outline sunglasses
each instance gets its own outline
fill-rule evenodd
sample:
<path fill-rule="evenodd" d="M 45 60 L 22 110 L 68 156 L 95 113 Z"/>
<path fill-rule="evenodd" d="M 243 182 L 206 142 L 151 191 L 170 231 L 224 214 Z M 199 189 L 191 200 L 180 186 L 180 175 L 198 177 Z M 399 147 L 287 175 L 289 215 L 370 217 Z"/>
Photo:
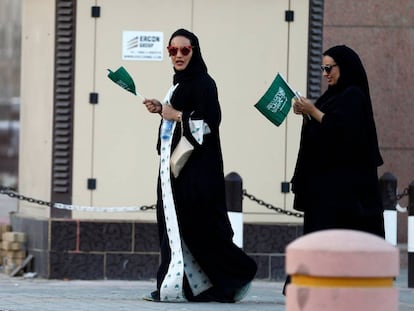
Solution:
<path fill-rule="evenodd" d="M 171 56 L 176 56 L 179 50 L 183 56 L 185 56 L 189 55 L 192 50 L 193 47 L 191 46 L 178 47 L 172 46 L 168 46 L 167 49 L 170 57 Z"/>
<path fill-rule="evenodd" d="M 322 72 L 324 72 L 324 71 L 328 74 L 330 74 L 333 67 L 337 66 L 337 64 L 332 64 L 334 65 L 321 65 L 320 67 Z"/>

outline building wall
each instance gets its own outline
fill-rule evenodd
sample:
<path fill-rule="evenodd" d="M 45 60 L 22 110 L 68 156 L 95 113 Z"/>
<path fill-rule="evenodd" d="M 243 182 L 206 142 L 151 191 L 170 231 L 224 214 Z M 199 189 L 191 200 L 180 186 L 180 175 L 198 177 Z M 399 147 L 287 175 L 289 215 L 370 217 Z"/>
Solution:
<path fill-rule="evenodd" d="M 194 30 L 200 37 L 203 53 L 211 72 L 218 82 L 223 110 L 223 144 L 226 172 L 238 171 L 244 179 L 244 187 L 250 192 L 279 206 L 290 208 L 292 195 L 280 195 L 280 181 L 288 179 L 295 161 L 300 126 L 298 118 L 290 114 L 284 128 L 276 128 L 250 107 L 266 89 L 279 68 L 303 94 L 306 89 L 306 33 L 308 1 L 264 1 L 265 5 L 277 3 L 278 11 L 283 12 L 287 6 L 295 11 L 296 22 L 289 26 L 279 21 L 273 24 L 271 15 L 264 19 L 257 15 L 257 4 L 249 8 L 249 1 L 243 1 L 244 9 L 239 16 L 228 10 L 234 20 L 241 17 L 239 28 L 232 25 L 221 10 L 212 10 L 205 1 L 181 1 L 184 9 L 180 25 Z M 171 67 L 167 60 L 157 65 L 155 71 L 150 63 L 132 65 L 116 61 L 120 56 L 119 32 L 127 25 L 134 25 L 134 30 L 156 30 L 159 19 L 148 21 L 152 29 L 143 29 L 140 19 L 143 7 L 124 15 L 124 22 L 117 26 L 119 20 L 111 6 L 116 2 L 79 0 L 77 9 L 78 29 L 77 39 L 75 112 L 80 115 L 75 128 L 75 163 L 73 204 L 102 205 L 137 204 L 134 193 L 146 188 L 148 199 L 139 196 L 138 204 L 151 204 L 155 195 L 155 121 L 145 114 L 138 101 L 109 82 L 105 76 L 107 67 L 113 69 L 122 63 L 128 65 L 145 95 L 162 98 L 170 83 Z M 412 83 L 407 63 L 412 52 L 412 1 L 351 1 L 333 1 L 325 1 L 324 26 L 324 49 L 334 44 L 345 43 L 358 50 L 366 66 L 370 81 L 381 148 L 386 162 L 379 172 L 391 171 L 398 177 L 400 190 L 412 180 L 412 127 L 408 127 L 411 113 L 408 92 Z M 145 278 L 153 276 L 159 259 L 153 242 L 157 240 L 153 215 L 143 216 L 129 214 L 107 215 L 75 212 L 69 220 L 49 218 L 50 212 L 47 207 L 21 202 L 18 214 L 13 216 L 13 229 L 29 233 L 28 249 L 35 254 L 35 265 L 41 276 L 61 278 Z M 26 0 L 23 11 L 22 103 L 23 143 L 20 148 L 21 183 L 18 190 L 25 194 L 46 200 L 50 199 L 54 63 L 54 17 L 56 0 Z M 244 199 L 247 215 L 252 215 L 244 229 L 245 249 L 259 264 L 258 278 L 283 278 L 284 245 L 301 234 L 300 225 L 279 223 L 300 223 L 300 219 L 280 216 Z M 144 179 L 145 187 L 136 186 L 123 193 L 123 185 L 136 178 L 140 163 L 145 163 L 149 178 Z M 97 177 L 103 194 L 85 191 L 87 177 Z M 138 263 L 142 269 L 123 274 L 118 273 L 128 259 Z M 102 4 L 102 20 L 90 18 L 90 6 Z M 91 107 L 88 101 L 89 92 L 104 94 L 98 106 Z M 122 234 L 114 245 L 106 234 L 110 228 L 118 228 Z M 175 14 L 162 13 L 174 17 L 163 30 L 167 37 L 177 26 Z M 240 162 L 261 156 L 270 161 L 251 161 L 240 171 Z M 113 166 L 113 156 L 120 157 L 128 169 Z M 271 34 L 253 30 L 252 25 L 276 30 Z M 157 2 L 147 1 L 145 6 L 158 13 Z M 283 31 L 291 36 L 289 44 L 277 34 Z M 136 134 L 143 132 L 152 137 L 142 142 Z M 241 2 L 219 2 L 215 5 L 235 5 Z M 93 130 L 91 123 L 97 117 L 100 125 Z M 287 61 L 287 55 L 294 50 L 300 51 Z M 231 50 L 216 49 L 230 43 Z M 118 155 L 127 147 L 130 154 Z M 233 126 L 239 122 L 253 126 Z M 147 264 L 151 265 L 151 273 L 145 270 Z M 256 178 L 258 170 L 266 173 Z M 109 180 L 109 185 L 101 184 L 102 180 Z M 93 131 L 100 133 L 92 140 Z M 401 230 L 400 241 L 405 240 Z M 132 140 L 122 140 L 133 135 Z M 119 175 L 119 170 L 129 175 Z M 252 141 L 259 144 L 252 148 Z M 209 11 L 211 18 L 204 16 Z"/>
<path fill-rule="evenodd" d="M 24 1 L 22 9 L 22 47 L 21 70 L 21 98 L 20 121 L 19 170 L 19 191 L 27 196 L 50 201 L 51 185 L 51 170 L 53 118 L 53 100 L 55 45 L 55 0 L 37 0 L 35 1 Z M 36 217 L 49 217 L 50 213 L 49 207 L 21 201 L 19 205 L 19 213 Z"/>
<path fill-rule="evenodd" d="M 25 231 L 28 237 L 27 246 L 34 258 L 33 269 L 38 273 L 39 277 L 55 279 L 118 279 L 131 280 L 154 279 L 160 262 L 158 231 L 155 222 L 148 222 L 129 220 L 115 220 L 97 221 L 81 220 L 43 219 L 25 218 L 18 215 L 12 215 L 12 222 L 14 230 Z M 244 249 L 258 264 L 257 279 L 281 281 L 285 279 L 284 266 L 284 254 L 286 245 L 291 242 L 302 234 L 302 229 L 300 225 L 269 224 L 246 224 L 243 229 L 244 243 Z"/>
<path fill-rule="evenodd" d="M 21 0 L 0 0 L 0 185 L 11 187 L 17 187 L 18 136 L 19 130 L 20 84 L 20 61 L 21 47 L 20 43 L 21 39 Z"/>
<path fill-rule="evenodd" d="M 0 68 L 1 72 L 0 79 L 0 102 L 13 97 L 18 97 L 20 93 L 20 55 L 21 51 L 20 47 L 21 33 L 21 0 L 0 0 Z"/>
<path fill-rule="evenodd" d="M 294 5 L 289 1 L 265 0 L 258 5 L 250 0 L 227 2 L 206 2 L 201 0 L 147 1 L 123 0 L 123 7 L 111 0 L 91 1 L 55 0 L 39 0 L 23 2 L 22 98 L 19 191 L 29 196 L 50 201 L 55 192 L 68 191 L 67 201 L 77 206 L 118 207 L 154 203 L 158 162 L 155 147 L 159 116 L 148 114 L 139 100 L 112 83 L 107 77 L 107 68 L 114 69 L 122 65 L 130 71 L 140 92 L 161 99 L 171 84 L 173 70 L 168 56 L 159 62 L 134 62 L 122 60 L 122 32 L 128 30 L 164 32 L 164 48 L 172 31 L 182 27 L 192 30 L 199 36 L 203 55 L 218 86 L 223 115 L 222 140 L 226 173 L 236 171 L 241 174 L 246 188 L 251 192 L 276 201 L 278 206 L 290 208 L 293 194 L 281 194 L 280 183 L 291 177 L 298 145 L 301 118 L 291 115 L 278 129 L 252 107 L 270 85 L 278 70 L 303 94 L 306 87 L 307 48 L 309 7 L 307 1 Z M 48 207 L 20 201 L 18 213 L 12 216 L 13 230 L 28 232 L 28 251 L 35 255 L 35 267 L 42 277 L 57 278 L 147 278 L 154 274 L 159 255 L 154 244 L 158 240 L 154 212 L 124 213 L 74 212 L 57 215 Z M 260 278 L 283 277 L 284 246 L 300 234 L 301 226 L 277 223 L 300 222 L 300 218 L 282 216 L 250 201 L 244 201 L 245 222 L 254 224 L 245 228 L 245 250 L 259 262 Z M 54 183 L 58 176 L 67 174 L 56 153 L 72 154 L 70 183 Z M 139 264 L 123 275 L 119 274 L 120 269 L 129 259 Z M 296 21 L 290 24 L 284 20 L 287 9 L 295 10 Z M 88 178 L 97 178 L 97 189 L 87 189 Z M 91 8 L 97 5 L 102 9 L 99 17 L 91 17 Z M 139 262 L 150 262 L 153 274 L 140 274 L 147 268 Z M 99 100 L 93 104 L 89 101 L 91 92 L 98 94 Z M 65 136 L 56 135 L 61 131 L 74 131 Z M 141 250 L 140 242 L 150 247 Z M 136 12 L 145 12 L 138 20 Z M 75 28 L 76 37 L 70 36 Z M 111 234 L 119 230 L 118 237 Z"/>
<path fill-rule="evenodd" d="M 72 204 L 86 206 L 129 206 L 155 203 L 155 191 L 158 163 L 155 147 L 159 117 L 147 113 L 140 99 L 121 89 L 107 78 L 107 68 L 114 70 L 122 65 L 132 74 L 139 91 L 148 97 L 162 99 L 171 84 L 173 72 L 170 60 L 165 53 L 161 61 L 134 61 L 122 59 L 122 31 L 158 31 L 164 34 L 164 48 L 172 32 L 181 27 L 191 29 L 199 36 L 202 52 L 211 74 L 217 82 L 222 110 L 221 136 L 226 174 L 235 171 L 242 176 L 246 189 L 282 208 L 291 209 L 292 194 L 281 194 L 280 182 L 288 180 L 292 174 L 298 146 L 301 119 L 292 115 L 278 128 L 265 119 L 253 106 L 267 89 L 278 71 L 304 94 L 306 87 L 307 43 L 308 31 L 307 26 L 309 8 L 307 2 L 292 4 L 288 1 L 265 0 L 258 5 L 248 0 L 238 1 L 212 1 L 182 0 L 172 3 L 168 1 L 155 2 L 124 0 L 122 6 L 112 1 L 101 0 L 96 3 L 101 8 L 101 15 L 95 19 L 90 16 L 92 1 L 78 1 L 76 11 L 76 43 L 73 157 Z M 279 215 L 251 201 L 244 201 L 245 222 L 295 222 L 299 219 Z M 87 213 L 73 211 L 73 218 L 106 219 L 122 219 L 130 217 L 145 220 L 155 220 L 154 213 Z M 295 21 L 290 23 L 285 22 L 285 11 L 290 8 L 295 11 Z M 92 105 L 88 102 L 90 92 L 99 93 L 99 104 Z M 97 189 L 91 190 L 86 187 L 88 178 L 96 179 Z M 136 11 L 146 12 L 140 18 L 136 19 Z"/>
<path fill-rule="evenodd" d="M 412 112 L 408 93 L 412 84 L 412 78 L 408 71 L 410 67 L 408 63 L 413 49 L 413 32 L 412 28 L 413 20 L 413 1 L 402 0 L 394 1 L 332 1 L 324 2 L 324 49 L 335 44 L 345 43 L 356 49 L 360 54 L 366 66 L 370 80 L 372 96 L 380 143 L 385 163 L 380 169 L 380 174 L 389 171 L 397 176 L 401 192 L 412 180 L 414 175 L 411 169 L 413 165 L 413 128 L 410 123 Z M 20 37 L 15 30 L 20 28 L 20 15 L 21 1 L 2 0 L 0 14 L 3 14 L 1 32 L 3 38 L 1 48 L 0 61 L 2 72 L 1 78 L 6 80 L 1 84 L 2 90 L 0 95 L 7 98 L 19 96 L 19 45 L 16 41 Z M 46 3 L 47 15 L 50 21 L 54 11 L 54 1 L 27 1 L 33 5 Z M 41 168 L 35 171 L 29 171 L 32 178 L 40 176 L 47 179 L 48 173 Z M 11 138 L 7 138 L 3 143 L 2 150 L 10 149 Z M 30 70 L 31 74 L 27 80 L 38 74 L 44 75 L 44 69 L 36 71 Z M 33 194 L 40 195 L 42 199 L 49 199 L 43 195 L 48 190 L 44 190 L 39 193 L 35 190 Z M 21 171 L 25 171 L 32 164 L 25 166 L 25 161 L 21 161 Z M 51 59 L 50 55 L 42 54 L 39 59 Z M 247 184 L 255 194 L 260 194 L 256 189 Z M 404 222 L 407 218 L 402 214 L 399 221 Z M 49 36 L 53 30 L 50 23 L 50 31 L 44 35 Z M 400 203 L 405 206 L 407 202 L 404 197 Z M 28 41 L 31 37 L 25 36 L 22 42 Z M 33 101 L 33 96 L 27 96 L 29 102 Z M 36 111 L 32 118 L 42 114 Z M 262 197 L 266 200 L 273 201 L 272 198 Z M 274 189 L 279 190 L 276 182 Z M 44 46 L 43 50 L 52 50 Z M 40 142 L 34 139 L 34 145 Z M 43 182 L 36 180 L 37 185 Z M 2 117 L 6 117 L 6 113 L 2 113 Z M 165 67 L 165 73 L 170 69 Z M 42 79 L 36 79 L 37 84 Z M 231 113 L 226 118 L 232 118 Z M 229 164 L 229 170 L 234 168 Z M 162 97 L 162 90 L 158 93 Z M 43 93 L 48 91 L 42 88 Z M 277 205 L 282 202 L 278 199 Z M 302 63 L 297 66 L 302 68 Z M 300 80 L 298 84 L 303 85 Z M 41 149 L 42 154 L 46 153 Z"/>
<path fill-rule="evenodd" d="M 414 115 L 411 92 L 414 81 L 412 70 L 414 47 L 414 0 L 377 0 L 355 1 L 329 0 L 325 1 L 324 20 L 324 49 L 337 44 L 346 44 L 358 52 L 364 64 L 368 75 L 380 147 L 385 163 L 379 170 L 380 176 L 385 172 L 390 172 L 396 176 L 398 181 L 398 191 L 402 192 L 414 179 L 414 129 L 412 122 Z M 406 223 L 408 218 L 406 213 L 399 213 L 399 242 L 406 242 L 407 234 L 407 227 Z M 400 201 L 401 206 L 407 206 L 407 196 Z"/>

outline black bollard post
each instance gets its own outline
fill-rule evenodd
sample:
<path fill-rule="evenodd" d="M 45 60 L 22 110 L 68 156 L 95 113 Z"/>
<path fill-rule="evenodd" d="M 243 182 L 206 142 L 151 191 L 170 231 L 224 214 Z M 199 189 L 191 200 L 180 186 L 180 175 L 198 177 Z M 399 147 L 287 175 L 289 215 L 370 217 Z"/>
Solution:
<path fill-rule="evenodd" d="M 234 233 L 233 242 L 242 249 L 243 246 L 243 223 L 242 202 L 243 196 L 242 183 L 242 179 L 238 173 L 232 172 L 225 176 L 226 203 L 229 217 Z"/>
<path fill-rule="evenodd" d="M 397 245 L 397 212 L 396 208 L 397 200 L 397 178 L 392 174 L 386 171 L 379 179 L 379 185 L 384 211 L 384 217 L 385 237 L 386 241 L 390 243 L 395 246 Z"/>
<path fill-rule="evenodd" d="M 414 288 L 414 181 L 412 181 L 408 188 L 408 288 Z"/>

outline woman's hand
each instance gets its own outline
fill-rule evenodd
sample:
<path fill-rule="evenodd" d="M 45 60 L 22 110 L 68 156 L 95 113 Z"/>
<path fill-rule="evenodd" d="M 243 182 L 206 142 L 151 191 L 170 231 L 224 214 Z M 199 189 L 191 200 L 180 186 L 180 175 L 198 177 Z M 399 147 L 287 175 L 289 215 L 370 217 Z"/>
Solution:
<path fill-rule="evenodd" d="M 304 97 L 300 97 L 298 100 L 295 96 L 295 100 L 293 106 L 294 113 L 297 114 L 307 115 L 312 117 L 319 122 L 322 122 L 322 119 L 324 115 L 324 113 L 314 106 L 314 104 L 308 99 Z"/>
<path fill-rule="evenodd" d="M 302 111 L 300 102 L 298 98 L 296 97 L 294 97 L 293 100 L 293 110 L 295 114 L 301 114 L 302 116 Z"/>
<path fill-rule="evenodd" d="M 299 100 L 296 96 L 294 99 L 295 100 L 293 105 L 294 111 L 294 113 L 299 114 L 311 114 L 312 111 L 316 108 L 310 100 L 304 97 L 300 97 Z"/>
<path fill-rule="evenodd" d="M 150 113 L 157 113 L 161 114 L 162 110 L 162 105 L 158 100 L 154 99 L 145 99 L 143 102 L 147 109 Z"/>
<path fill-rule="evenodd" d="M 163 119 L 176 121 L 181 122 L 182 112 L 175 109 L 169 104 L 166 104 L 162 106 L 162 111 L 161 116 L 162 114 Z"/>

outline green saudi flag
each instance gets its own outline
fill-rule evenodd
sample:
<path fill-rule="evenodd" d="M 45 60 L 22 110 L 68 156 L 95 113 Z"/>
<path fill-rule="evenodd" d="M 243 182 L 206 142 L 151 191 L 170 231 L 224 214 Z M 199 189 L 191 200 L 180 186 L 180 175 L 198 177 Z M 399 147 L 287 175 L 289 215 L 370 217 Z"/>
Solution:
<path fill-rule="evenodd" d="M 259 101 L 254 106 L 268 119 L 274 124 L 278 126 L 283 122 L 290 110 L 291 106 L 292 98 L 295 98 L 295 93 L 280 73 L 278 73 L 274 80 L 269 88 Z"/>
<path fill-rule="evenodd" d="M 108 74 L 108 78 L 124 89 L 134 94 L 139 96 L 144 99 L 145 99 L 136 89 L 134 81 L 130 74 L 127 71 L 123 66 L 120 66 L 114 73 L 111 69 L 106 69 L 110 72 Z"/>

